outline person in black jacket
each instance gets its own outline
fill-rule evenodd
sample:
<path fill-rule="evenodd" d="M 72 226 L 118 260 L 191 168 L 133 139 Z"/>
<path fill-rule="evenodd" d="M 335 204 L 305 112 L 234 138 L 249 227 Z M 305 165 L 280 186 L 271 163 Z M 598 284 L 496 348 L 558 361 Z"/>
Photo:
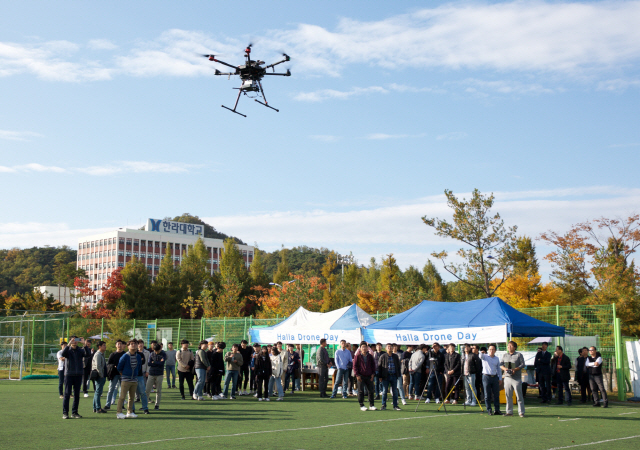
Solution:
<path fill-rule="evenodd" d="M 594 346 L 589 348 L 589 355 L 585 364 L 588 372 L 591 390 L 592 390 L 593 400 L 593 407 L 600 407 L 600 400 L 598 397 L 598 390 L 602 398 L 604 408 L 608 408 L 608 398 L 603 380 L 602 369 L 602 365 L 603 361 L 601 355 Z"/>
<path fill-rule="evenodd" d="M 213 374 L 213 379 L 211 382 L 211 386 L 212 400 L 219 400 L 221 397 L 221 385 L 222 379 L 225 373 L 225 367 L 223 355 L 223 352 L 227 345 L 223 342 L 216 343 L 216 350 L 211 356 L 211 371 Z"/>
<path fill-rule="evenodd" d="M 570 386 L 569 388 L 571 361 L 569 357 L 563 353 L 563 348 L 557 345 L 556 350 L 557 357 L 551 360 L 551 368 L 556 372 L 557 386 L 557 404 L 563 404 L 563 389 L 565 392 L 567 405 L 571 407 L 572 400 Z"/>
<path fill-rule="evenodd" d="M 588 398 L 592 396 L 592 394 L 589 382 L 589 376 L 586 365 L 586 361 L 588 360 L 588 351 L 587 347 L 583 347 L 580 351 L 580 356 L 576 358 L 575 365 L 575 381 L 578 382 L 581 388 L 581 403 L 586 403 Z"/>
<path fill-rule="evenodd" d="M 483 370 L 482 361 L 479 356 L 481 350 L 478 345 L 473 345 L 472 350 L 475 356 L 476 372 L 475 389 L 477 398 L 480 402 L 484 401 L 482 375 Z M 486 352 L 486 347 L 484 351 Z"/>
<path fill-rule="evenodd" d="M 83 358 L 83 373 L 82 386 L 85 399 L 88 396 L 88 391 L 90 380 L 90 376 L 92 364 L 92 359 L 95 352 L 91 347 L 92 340 L 88 338 L 85 341 L 84 349 L 85 355 Z M 95 392 L 95 381 L 93 385 Z"/>
<path fill-rule="evenodd" d="M 162 383 L 166 359 L 167 357 L 160 344 L 154 343 L 152 346 L 152 351 L 149 356 L 148 367 L 148 377 L 146 385 L 146 394 L 148 399 L 150 399 L 150 394 L 154 385 L 155 385 L 156 389 L 155 410 L 158 410 L 160 404 L 162 392 Z"/>
<path fill-rule="evenodd" d="M 78 413 L 79 400 L 83 374 L 84 374 L 83 359 L 85 355 L 85 350 L 77 345 L 78 343 L 76 336 L 71 336 L 68 346 L 62 351 L 62 355 L 65 359 L 65 384 L 63 406 L 63 419 L 68 419 L 70 397 L 72 388 L 74 393 L 74 399 L 72 407 L 72 418 L 83 418 Z"/>
<path fill-rule="evenodd" d="M 110 381 L 107 396 L 106 406 L 102 409 L 109 410 L 112 404 L 117 404 L 118 398 L 118 393 L 120 385 L 120 374 L 117 369 L 119 361 L 126 351 L 125 342 L 119 339 L 116 342 L 116 351 L 111 353 L 107 362 L 107 375 Z"/>
<path fill-rule="evenodd" d="M 271 360 L 266 346 L 263 346 L 260 353 L 255 360 L 255 370 L 257 386 L 257 397 L 259 401 L 269 401 L 269 391 L 268 387 L 269 381 L 272 375 L 272 369 Z"/>
<path fill-rule="evenodd" d="M 432 391 L 437 404 L 443 397 L 440 388 L 444 388 L 443 384 L 444 362 L 444 356 L 440 351 L 440 346 L 437 342 L 433 344 L 432 349 L 428 352 L 426 357 L 429 361 L 430 367 L 430 373 L 429 373 L 427 390 L 425 403 L 429 403 Z"/>
<path fill-rule="evenodd" d="M 460 354 L 457 353 L 455 344 L 449 344 L 449 351 L 445 357 L 445 371 L 447 375 L 447 381 L 445 390 L 448 396 L 453 388 L 453 397 L 452 404 L 456 404 L 459 397 L 459 386 L 458 382 L 461 374 L 461 359 Z M 445 403 L 449 402 L 448 398 Z"/>
<path fill-rule="evenodd" d="M 538 382 L 539 383 L 542 397 L 542 403 L 546 403 L 551 400 L 552 396 L 551 387 L 551 354 L 547 351 L 548 343 L 544 342 L 541 346 L 542 350 L 536 354 L 534 364 Z"/>
<path fill-rule="evenodd" d="M 386 353 L 381 353 L 378 362 L 378 380 L 382 388 L 382 410 L 386 410 L 386 404 L 389 387 L 392 389 L 393 408 L 396 412 L 401 410 L 398 405 L 398 392 L 397 381 L 401 374 L 400 360 L 396 354 L 392 352 L 392 344 L 388 343 L 386 346 Z"/>

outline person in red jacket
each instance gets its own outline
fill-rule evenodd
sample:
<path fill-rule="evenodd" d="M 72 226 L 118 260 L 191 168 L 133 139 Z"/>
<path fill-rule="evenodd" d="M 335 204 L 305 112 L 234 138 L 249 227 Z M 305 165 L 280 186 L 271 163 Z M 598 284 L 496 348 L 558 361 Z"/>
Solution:
<path fill-rule="evenodd" d="M 376 410 L 374 403 L 374 397 L 375 393 L 374 386 L 374 379 L 376 368 L 374 357 L 369 351 L 369 346 L 364 340 L 360 345 L 359 351 L 356 354 L 353 365 L 354 374 L 357 380 L 358 392 L 358 400 L 361 411 L 366 411 L 367 409 L 364 405 L 364 389 L 366 385 L 368 392 L 369 405 L 369 410 Z"/>

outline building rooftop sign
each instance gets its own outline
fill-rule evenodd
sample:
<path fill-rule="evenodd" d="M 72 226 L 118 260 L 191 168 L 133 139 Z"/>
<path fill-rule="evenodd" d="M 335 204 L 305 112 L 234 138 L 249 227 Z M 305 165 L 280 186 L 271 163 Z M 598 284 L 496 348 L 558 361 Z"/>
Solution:
<path fill-rule="evenodd" d="M 180 234 L 198 236 L 204 237 L 204 225 L 185 223 L 172 221 L 159 219 L 153 219 L 149 218 L 145 229 L 146 231 L 166 233 Z"/>

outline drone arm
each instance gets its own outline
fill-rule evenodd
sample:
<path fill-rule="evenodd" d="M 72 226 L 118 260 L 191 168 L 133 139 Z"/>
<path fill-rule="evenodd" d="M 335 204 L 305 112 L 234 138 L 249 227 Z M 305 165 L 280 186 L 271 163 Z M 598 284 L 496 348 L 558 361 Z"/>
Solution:
<path fill-rule="evenodd" d="M 288 59 L 285 59 L 278 62 L 265 66 L 265 69 L 271 68 L 282 63 L 289 61 Z"/>
<path fill-rule="evenodd" d="M 213 56 L 210 56 L 208 60 L 213 61 L 238 70 L 239 70 L 239 67 L 235 66 L 232 65 L 217 59 Z"/>
<path fill-rule="evenodd" d="M 227 76 L 232 75 L 236 75 L 235 73 L 227 72 L 221 72 L 217 70 L 216 70 L 214 74 L 215 75 L 223 75 Z"/>
<path fill-rule="evenodd" d="M 276 76 L 291 76 L 290 70 L 285 73 L 266 73 L 263 75 Z"/>

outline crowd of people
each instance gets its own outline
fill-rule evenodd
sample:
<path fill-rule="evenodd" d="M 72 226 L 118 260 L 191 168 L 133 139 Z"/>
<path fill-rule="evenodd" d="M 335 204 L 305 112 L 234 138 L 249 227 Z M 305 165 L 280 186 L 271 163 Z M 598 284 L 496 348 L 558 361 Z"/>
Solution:
<path fill-rule="evenodd" d="M 180 395 L 183 400 L 235 400 L 236 396 L 253 395 L 258 401 L 283 400 L 290 386 L 291 395 L 300 390 L 304 353 L 300 345 L 277 343 L 273 345 L 250 344 L 245 340 L 227 350 L 225 342 L 200 341 L 195 352 L 191 350 L 189 341 L 183 339 L 177 351 L 170 341 L 165 349 L 160 342 L 152 341 L 147 349 L 144 340 L 116 341 L 116 350 L 106 357 L 106 343 L 100 339 L 93 348 L 90 338 L 81 346 L 78 338 L 73 335 L 58 353 L 59 367 L 59 393 L 63 401 L 63 418 L 81 418 L 78 411 L 81 390 L 88 397 L 89 387 L 93 383 L 93 412 L 104 415 L 115 404 L 117 419 L 136 418 L 135 405 L 139 401 L 142 414 L 150 414 L 149 404 L 154 393 L 153 409 L 160 410 L 164 381 L 167 389 L 176 389 L 176 368 Z M 506 400 L 505 416 L 513 415 L 513 396 L 515 392 L 519 416 L 524 417 L 525 413 L 522 373 L 526 368 L 523 355 L 517 351 L 517 344 L 511 340 L 501 358 L 497 357 L 495 343 L 486 347 L 464 344 L 459 354 L 455 344 L 409 345 L 405 349 L 394 343 L 370 345 L 364 341 L 357 345 L 342 340 L 332 359 L 328 356 L 327 343 L 323 338 L 315 355 L 319 394 L 321 398 L 356 397 L 361 411 L 376 410 L 375 401 L 381 399 L 381 409 L 386 410 L 390 393 L 393 410 L 398 411 L 411 400 L 457 405 L 463 395 L 464 405 L 476 406 L 483 401 L 489 415 L 501 415 L 499 393 L 504 388 Z M 557 403 L 571 405 L 570 374 L 572 363 L 559 345 L 551 357 L 544 343 L 535 357 L 536 378 L 543 403 L 549 402 L 555 385 Z M 584 387 L 581 400 L 584 404 L 587 395 L 593 395 L 594 406 L 609 406 L 602 376 L 602 358 L 595 347 L 580 349 L 580 355 L 575 361 L 575 379 Z M 327 389 L 330 368 L 335 368 L 333 388 L 329 396 Z M 104 406 L 102 396 L 107 379 L 109 383 Z M 72 392 L 74 399 L 69 415 L 69 405 Z"/>

